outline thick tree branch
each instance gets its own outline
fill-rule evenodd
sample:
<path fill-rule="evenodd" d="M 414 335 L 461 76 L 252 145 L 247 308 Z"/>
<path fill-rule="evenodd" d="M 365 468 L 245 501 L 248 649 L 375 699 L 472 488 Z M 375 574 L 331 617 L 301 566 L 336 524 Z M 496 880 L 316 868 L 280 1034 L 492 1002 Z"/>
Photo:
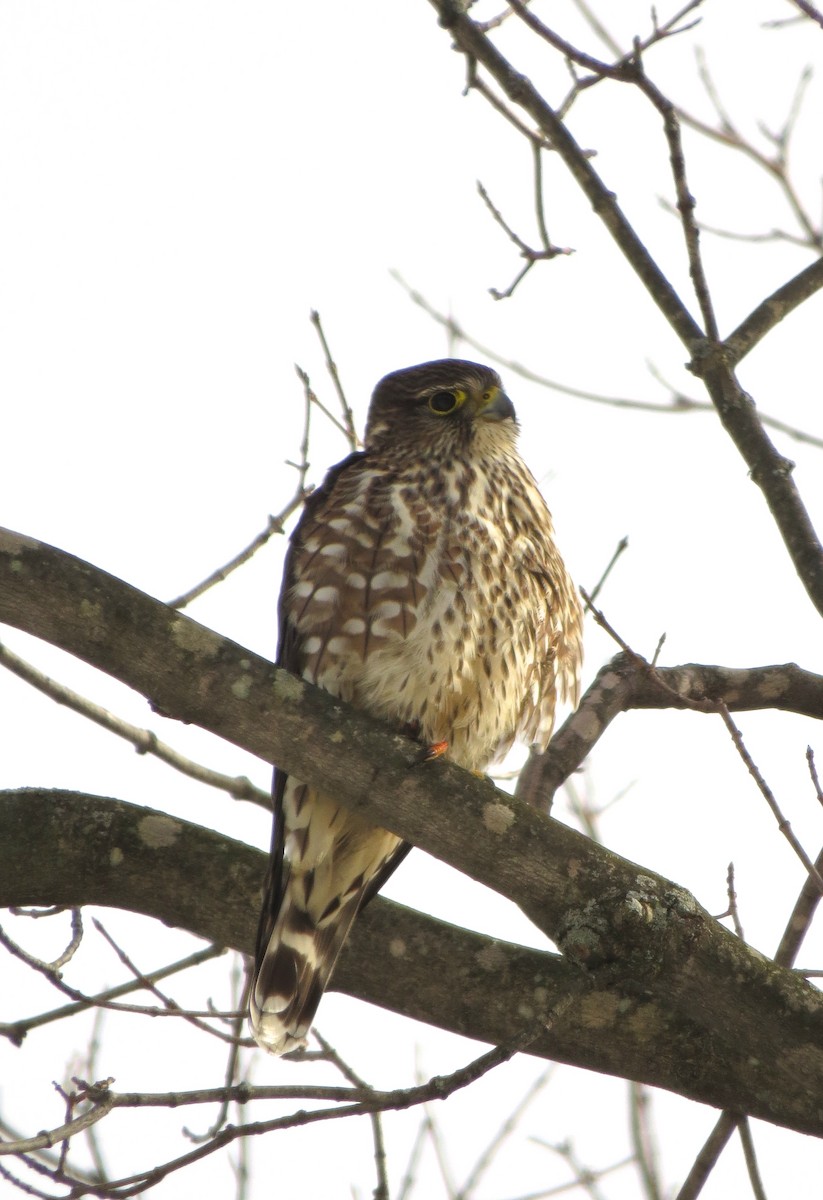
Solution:
<path fill-rule="evenodd" d="M 29 789 L 0 795 L 0 905 L 54 903 L 124 907 L 248 953 L 252 952 L 265 855 L 198 826 L 113 799 L 66 792 Z M 798 1096 L 796 1090 L 821 1085 L 823 1056 L 817 1049 L 795 1040 L 801 1025 L 790 1013 L 777 1021 L 764 1012 L 758 1034 L 759 1054 L 770 1063 L 786 1056 L 811 1058 L 804 1071 L 772 1072 L 764 1095 L 744 1026 L 734 1024 L 724 1038 L 708 1032 L 698 1006 L 692 1014 L 673 1014 L 663 998 L 648 996 L 638 984 L 628 992 L 613 986 L 605 971 L 568 1010 L 529 1046 L 530 1053 L 661 1086 L 715 1106 L 732 1106 L 808 1132 L 823 1133 L 823 1116 L 810 1091 Z M 486 938 L 377 897 L 361 916 L 335 975 L 333 986 L 361 999 L 468 1036 L 504 1046 L 544 1021 L 582 982 L 579 968 L 557 956 Z M 800 984 L 809 1001 L 809 1019 L 819 1001 L 817 994 Z M 810 1043 L 816 1034 L 811 1019 L 807 1033 Z"/>
<path fill-rule="evenodd" d="M 621 1023 L 623 1000 L 651 1005 L 669 1036 L 686 1021 L 691 1027 L 683 1053 L 724 1057 L 779 1036 L 789 1051 L 748 1058 L 746 1092 L 724 1093 L 709 1102 L 823 1134 L 823 1113 L 815 1098 L 823 1093 L 823 1001 L 804 980 L 772 965 L 724 930 L 682 889 L 618 856 L 447 762 L 420 764 L 416 745 L 104 572 L 47 546 L 12 534 L 0 537 L 0 618 L 77 655 L 146 694 L 162 712 L 200 725 L 320 787 L 333 788 L 340 802 L 442 859 L 513 900 L 611 1000 L 611 1021 Z M 152 878 L 158 917 L 195 928 L 217 941 L 231 890 L 232 944 L 247 944 L 259 879 L 237 898 L 235 852 L 222 849 L 213 906 L 203 900 L 202 886 L 214 864 L 199 861 L 185 878 L 198 880 L 192 894 L 174 886 L 160 903 L 166 873 L 156 856 L 165 845 L 176 843 L 178 821 L 143 813 L 142 844 L 135 849 L 138 879 Z M 44 860 L 30 848 L 37 823 L 19 817 L 17 870 L 25 881 L 33 859 Z M 689 1095 L 698 1070 L 689 1057 L 671 1071 L 683 1071 L 680 1088 Z M 110 869 L 118 886 L 125 888 L 132 870 L 115 861 Z M 545 1011 L 533 996 L 535 1021 Z M 90 875 L 86 866 L 73 872 L 79 880 Z M 449 989 L 452 1006 L 466 1003 Z M 60 871 L 53 854 L 48 866 Z"/>

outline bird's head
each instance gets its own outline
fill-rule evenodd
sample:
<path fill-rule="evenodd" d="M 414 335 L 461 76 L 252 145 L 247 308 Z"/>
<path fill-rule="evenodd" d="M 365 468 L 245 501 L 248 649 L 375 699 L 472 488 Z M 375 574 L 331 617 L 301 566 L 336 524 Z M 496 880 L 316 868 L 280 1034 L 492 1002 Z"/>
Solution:
<path fill-rule="evenodd" d="M 399 370 L 384 377 L 374 390 L 369 411 L 365 435 L 366 447 L 406 444 L 416 447 L 418 453 L 428 445 L 440 457 L 474 444 L 489 450 L 512 448 L 516 437 L 517 425 L 513 404 L 504 391 L 499 375 L 488 366 L 464 360 L 442 359 Z"/>

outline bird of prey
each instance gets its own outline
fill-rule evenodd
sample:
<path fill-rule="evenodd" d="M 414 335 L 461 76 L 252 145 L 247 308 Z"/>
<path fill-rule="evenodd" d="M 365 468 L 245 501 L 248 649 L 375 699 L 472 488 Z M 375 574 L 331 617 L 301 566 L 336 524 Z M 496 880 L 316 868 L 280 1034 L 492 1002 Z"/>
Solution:
<path fill-rule="evenodd" d="M 544 749 L 550 736 L 558 697 L 577 702 L 583 616 L 577 593 L 556 546 L 551 516 L 532 475 L 518 454 L 516 414 L 496 372 L 475 362 L 446 359 L 394 371 L 377 383 L 368 414 L 363 448 L 334 467 L 308 501 L 290 542 L 280 598 L 278 664 L 400 730 L 413 730 L 424 745 L 479 773 L 521 739 Z M 360 908 L 381 886 L 409 847 L 391 832 L 371 825 L 337 803 L 332 785 L 321 791 L 275 770 L 272 850 L 257 943 L 256 969 L 250 996 L 251 1027 L 258 1044 L 277 1055 L 302 1047 L 340 951 Z"/>

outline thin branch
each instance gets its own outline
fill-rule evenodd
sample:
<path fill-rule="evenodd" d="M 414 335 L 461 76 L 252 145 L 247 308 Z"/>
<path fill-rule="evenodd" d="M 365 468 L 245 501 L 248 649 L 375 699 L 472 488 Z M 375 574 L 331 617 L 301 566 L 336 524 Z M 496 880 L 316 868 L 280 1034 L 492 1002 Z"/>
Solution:
<path fill-rule="evenodd" d="M 719 331 L 699 246 L 699 230 L 694 217 L 695 202 L 688 185 L 680 127 L 676 108 L 650 80 L 643 71 L 639 48 L 635 52 L 636 82 L 641 91 L 650 101 L 663 119 L 664 130 L 669 149 L 671 169 L 688 257 L 690 275 L 703 319 L 706 335 L 713 343 L 719 341 Z"/>
<path fill-rule="evenodd" d="M 739 1118 L 738 1127 L 738 1132 L 743 1148 L 745 1161 L 753 1195 L 756 1200 L 767 1200 L 759 1170 L 750 1124 L 746 1116 Z"/>
<path fill-rule="evenodd" d="M 723 917 L 730 916 L 736 934 L 741 941 L 745 941 L 744 931 L 740 920 L 737 894 L 735 888 L 734 862 L 730 862 L 727 869 L 727 885 L 728 907 Z"/>
<path fill-rule="evenodd" d="M 696 1200 L 718 1160 L 723 1150 L 728 1143 L 737 1126 L 738 1118 L 725 1111 L 719 1119 L 698 1155 L 684 1183 L 678 1192 L 675 1200 Z"/>
<path fill-rule="evenodd" d="M 518 1047 L 505 1049 L 499 1047 L 485 1053 L 450 1075 L 434 1077 L 421 1086 L 389 1092 L 373 1092 L 368 1098 L 331 1108 L 308 1111 L 302 1109 L 287 1116 L 267 1121 L 225 1127 L 209 1142 L 169 1161 L 151 1167 L 142 1172 L 108 1182 L 104 1185 L 86 1184 L 86 1192 L 105 1199 L 122 1200 L 139 1194 L 178 1170 L 202 1159 L 240 1138 L 303 1126 L 323 1121 L 368 1114 L 375 1111 L 403 1110 L 434 1099 L 444 1099 L 474 1082 L 516 1053 Z M 132 1106 L 139 1097 L 113 1094 L 106 1088 L 101 1096 L 92 1095 L 101 1110 L 98 1116 L 92 1109 L 92 1119 L 98 1120 L 113 1108 Z M 47 1140 L 43 1144 L 53 1144 L 48 1139 L 63 1133 L 63 1129 L 38 1136 Z M 0 1153 L 18 1153 L 17 1149 L 7 1150 L 5 1143 L 0 1143 Z M 533 1033 L 518 1040 L 525 1046 L 534 1037 Z"/>
<path fill-rule="evenodd" d="M 71 911 L 71 922 L 72 936 L 64 951 L 54 960 L 47 965 L 54 971 L 58 971 L 73 958 L 81 943 L 83 936 L 82 912 L 80 908 L 74 907 Z"/>
<path fill-rule="evenodd" d="M 823 878 L 797 839 L 788 820 L 783 814 L 771 789 L 753 759 L 744 742 L 739 729 L 733 720 L 728 708 L 722 698 L 713 701 L 693 700 L 688 706 L 699 712 L 715 711 L 721 717 L 741 758 L 775 817 L 779 828 L 806 869 L 811 879 L 823 896 Z M 674 700 L 682 699 L 659 673 L 654 663 L 648 663 L 627 644 L 606 618 L 604 614 L 593 605 L 589 596 L 581 588 L 581 595 L 596 621 L 635 663 L 639 670 L 644 671 Z"/>
<path fill-rule="evenodd" d="M 97 1063 L 101 1046 L 101 1034 L 105 1019 L 104 1010 L 99 1009 L 95 1011 L 86 1059 L 83 1069 L 84 1076 L 93 1079 L 98 1076 Z M 109 1173 L 107 1169 L 98 1137 L 98 1129 L 92 1124 L 85 1132 L 90 1155 L 94 1164 L 96 1175 L 99 1180 L 104 1181 L 108 1178 Z M 67 1141 L 63 1147 L 69 1147 Z"/>
<path fill-rule="evenodd" d="M 228 1118 L 229 1106 L 228 1092 L 237 1080 L 240 1049 L 242 1042 L 242 1031 L 248 1009 L 248 995 L 250 984 L 250 975 L 248 969 L 244 973 L 244 982 L 242 987 L 238 987 L 237 955 L 232 970 L 232 1005 L 236 1010 L 236 1014 L 232 1019 L 231 1040 L 229 1045 L 224 1076 L 224 1086 L 227 1096 L 221 1104 L 215 1119 L 205 1134 L 196 1134 L 184 1126 L 183 1133 L 194 1143 L 204 1142 L 216 1135 L 225 1124 Z"/>
<path fill-rule="evenodd" d="M 31 1017 L 7 1023 L 0 1023 L 0 1036 L 8 1037 L 13 1044 L 20 1045 L 27 1034 L 34 1029 L 70 1017 L 94 1007 L 107 1006 L 109 1002 L 143 988 L 143 979 L 135 979 L 68 1005 Z M 174 963 L 146 974 L 145 978 L 153 983 L 169 976 L 197 966 L 206 961 L 223 955 L 226 951 L 225 947 L 210 946 Z"/>
<path fill-rule="evenodd" d="M 298 492 L 306 494 L 306 480 L 310 464 L 308 459 L 312 402 L 317 399 L 312 392 L 308 375 L 299 365 L 295 363 L 295 370 L 304 387 L 304 422 L 303 433 L 300 446 L 300 460 L 296 463 L 286 463 L 292 466 L 298 471 Z"/>
<path fill-rule="evenodd" d="M 361 443 L 356 430 L 353 412 L 348 402 L 343 389 L 336 363 L 333 359 L 323 327 L 320 315 L 317 310 L 311 310 L 310 319 L 317 332 L 324 353 L 326 366 L 336 391 L 343 415 L 344 430 L 351 450 L 356 451 Z"/>
<path fill-rule="evenodd" d="M 736 365 L 779 323 L 792 311 L 823 287 L 823 257 L 805 268 L 790 280 L 778 288 L 755 308 L 725 340 L 724 345 L 728 353 L 730 363 Z"/>
<path fill-rule="evenodd" d="M 571 249 L 555 247 L 549 241 L 541 208 L 538 208 L 538 224 L 543 248 L 538 250 L 531 247 L 521 239 L 517 233 L 510 227 L 491 200 L 483 184 L 478 180 L 477 190 L 496 223 L 502 228 L 510 240 L 518 247 L 520 254 L 527 262 L 506 290 L 502 292 L 494 288 L 489 289 L 490 294 L 497 300 L 509 298 L 526 275 L 537 262 L 572 253 Z M 540 147 L 533 143 L 536 161 L 536 204 L 542 205 L 542 185 L 539 181 Z"/>
<path fill-rule="evenodd" d="M 234 1045 L 238 1040 L 233 1034 L 228 1034 L 208 1024 L 193 1011 L 185 1009 L 160 989 L 157 984 L 150 981 L 136 966 L 126 953 L 108 932 L 98 918 L 93 918 L 93 925 L 113 950 L 121 962 L 149 992 L 156 996 L 169 1012 L 179 1016 L 202 1032 Z M 241 1044 L 254 1045 L 251 1039 L 241 1040 Z"/>
<path fill-rule="evenodd" d="M 623 213 L 613 192 L 604 183 L 564 123 L 525 76 L 515 68 L 469 16 L 460 0 L 429 0 L 439 15 L 440 23 L 453 37 L 462 53 L 482 64 L 497 82 L 510 101 L 529 114 L 556 151 L 652 299 L 690 354 L 690 370 L 703 380 L 723 424 L 763 494 L 800 579 L 817 611 L 823 616 L 823 548 L 791 475 L 793 464 L 777 453 L 757 416 L 754 406 L 739 385 L 707 319 L 707 337 Z M 643 74 L 629 62 L 616 73 L 621 79 L 643 86 Z M 693 245 L 690 267 L 699 295 L 702 287 Z M 511 1 L 528 25 L 534 23 L 533 15 L 523 8 L 521 0 Z M 615 69 L 595 62 L 598 70 L 606 66 L 606 74 L 615 75 Z M 675 150 L 669 121 L 670 146 Z M 556 34 L 547 39 L 557 43 Z"/>
<path fill-rule="evenodd" d="M 108 992 L 91 997 L 65 983 L 58 970 L 27 952 L 18 944 L 0 926 L 0 945 L 26 965 L 41 974 L 59 991 L 75 1001 L 78 1008 L 96 1007 L 150 1017 L 173 1017 L 191 1020 L 200 1017 L 212 1017 L 219 1015 L 212 1012 L 199 1013 L 168 1006 L 160 1009 L 136 1005 L 120 1004 L 105 998 Z M 138 975 L 138 989 L 146 988 L 151 991 L 155 988 L 147 976 Z M 204 1025 L 203 1029 L 219 1037 L 223 1036 L 220 1032 Z M 16 1023 L 9 1028 L 14 1030 L 18 1027 Z M 255 1044 L 250 1039 L 248 1045 Z"/>
<path fill-rule="evenodd" d="M 471 347 L 487 359 L 528 381 L 570 397 L 610 407 L 668 415 L 698 412 L 716 414 L 716 407 L 710 402 L 697 400 L 668 385 L 650 365 L 650 372 L 671 391 L 671 400 L 667 403 L 641 401 L 626 397 L 610 396 L 574 387 L 546 377 L 517 361 L 502 356 L 498 351 L 475 338 L 453 316 L 442 313 L 421 294 L 410 286 L 396 270 L 389 273 L 406 293 L 410 300 L 445 329 L 449 337 Z M 784 433 L 795 440 L 823 448 L 823 440 L 760 411 L 760 419 L 763 424 Z"/>
<path fill-rule="evenodd" d="M 153 755 L 184 775 L 228 793 L 233 799 L 250 801 L 268 809 L 272 808 L 270 793 L 254 786 L 247 777 L 232 777 L 204 766 L 191 760 L 160 740 L 153 731 L 133 725 L 41 672 L 0 642 L 0 664 L 57 703 L 74 711 L 132 744 L 139 754 Z"/>
<path fill-rule="evenodd" d="M 396 1196 L 396 1200 L 408 1200 L 416 1181 L 416 1175 L 428 1130 L 425 1114 L 417 1129 L 407 1162 Z"/>
<path fill-rule="evenodd" d="M 515 1130 L 525 1113 L 534 1101 L 544 1090 L 552 1075 L 550 1068 L 541 1073 L 532 1082 L 522 1097 L 483 1150 L 456 1195 L 456 1200 L 468 1200 L 478 1185 L 503 1145 Z"/>
<path fill-rule="evenodd" d="M 651 1122 L 651 1093 L 642 1085 L 632 1081 L 630 1085 L 630 1124 L 632 1141 L 643 1189 L 643 1195 L 649 1200 L 662 1200 L 663 1192 L 661 1185 L 657 1149 Z"/>
<path fill-rule="evenodd" d="M 610 560 L 590 594 L 590 601 L 593 602 L 599 594 L 617 562 L 628 547 L 629 542 L 628 536 L 624 536 L 618 542 L 614 552 Z"/>
<path fill-rule="evenodd" d="M 804 882 L 787 924 L 775 955 L 775 961 L 786 967 L 793 966 L 802 943 L 809 929 L 822 897 L 814 879 L 810 874 Z M 807 761 L 814 790 L 819 804 L 823 804 L 823 791 L 817 773 L 812 748 L 807 747 Z M 815 865 L 819 873 L 823 873 L 823 849 L 817 856 Z"/>
<path fill-rule="evenodd" d="M 19 1155 L 53 1147 L 103 1119 L 114 1108 L 114 1098 L 108 1091 L 107 1085 L 96 1084 L 89 1088 L 87 1094 L 93 1100 L 98 1090 L 100 1094 L 89 1109 L 57 1128 L 42 1132 L 34 1136 L 13 1141 L 0 1141 L 0 1155 Z"/>
<path fill-rule="evenodd" d="M 823 28 L 823 13 L 807 0 L 788 0 L 796 7 L 807 17 L 818 24 Z"/>
<path fill-rule="evenodd" d="M 764 778 L 744 743 L 740 731 L 732 719 L 728 709 L 723 701 L 717 701 L 717 709 L 727 728 L 738 752 L 776 819 L 779 828 L 808 872 L 810 880 L 818 890 L 819 894 L 823 897 L 823 877 L 796 837 L 787 818 L 783 814 L 771 789 Z"/>
<path fill-rule="evenodd" d="M 389 1191 L 385 1145 L 381 1118 L 378 1110 L 370 1114 L 377 1179 L 377 1185 L 373 1192 L 373 1200 L 389 1200 Z M 343 1075 L 362 1094 L 371 1096 L 375 1090 L 363 1080 L 320 1033 L 317 1029 L 313 1027 L 312 1034 L 321 1047 L 325 1059 L 333 1064 Z"/>
<path fill-rule="evenodd" d="M 594 1169 L 584 1164 L 578 1157 L 570 1140 L 554 1144 L 540 1138 L 532 1137 L 530 1141 L 555 1153 L 566 1163 L 572 1175 L 571 1180 L 522 1197 L 517 1200 L 543 1200 L 573 1192 L 575 1193 L 582 1189 L 591 1200 L 604 1200 L 602 1191 L 597 1186 L 599 1181 L 615 1171 L 629 1165 L 635 1161 L 633 1157 L 623 1159 L 604 1168 Z"/>
<path fill-rule="evenodd" d="M 722 239 L 757 245 L 781 242 L 804 249 L 808 248 L 808 238 L 793 234 L 784 229 L 777 227 L 761 232 L 747 232 L 735 229 L 726 228 L 704 220 L 700 220 L 697 225 L 702 232 Z M 664 211 L 672 215 L 677 216 L 677 209 L 666 197 L 660 196 L 659 202 Z"/>
<path fill-rule="evenodd" d="M 550 145 L 542 133 L 536 131 L 521 120 L 517 113 L 507 105 L 476 71 L 473 60 L 467 59 L 467 90 L 475 90 L 508 122 L 523 136 L 532 143 L 551 149 Z"/>
<path fill-rule="evenodd" d="M 234 571 L 248 561 L 276 534 L 284 534 L 285 524 L 291 515 L 300 508 L 311 490 L 297 492 L 277 515 L 269 517 L 265 528 L 243 549 L 224 565 L 209 574 L 205 579 L 177 597 L 168 602 L 170 607 L 181 610 L 212 587 L 223 581 Z"/>
<path fill-rule="evenodd" d="M 527 112 L 561 158 L 643 283 L 652 298 L 683 342 L 692 351 L 702 341 L 702 331 L 625 216 L 616 199 L 614 192 L 606 186 L 564 124 L 526 78 L 518 72 L 469 16 L 457 0 L 431 0 L 442 25 L 454 38 L 462 51 L 482 63 L 495 79 L 510 101 Z M 514 3 L 519 13 L 522 5 Z"/>
<path fill-rule="evenodd" d="M 786 151 L 793 124 L 797 119 L 803 92 L 809 81 L 808 72 L 802 73 L 782 133 L 778 136 L 779 152 L 775 158 L 767 155 L 742 135 L 722 103 L 702 52 L 698 47 L 696 52 L 699 77 L 718 118 L 718 126 L 713 126 L 678 108 L 680 120 L 702 135 L 746 156 L 777 182 L 803 234 L 804 244 L 818 250 L 823 249 L 823 231 L 816 228 L 804 208 L 787 172 Z"/>

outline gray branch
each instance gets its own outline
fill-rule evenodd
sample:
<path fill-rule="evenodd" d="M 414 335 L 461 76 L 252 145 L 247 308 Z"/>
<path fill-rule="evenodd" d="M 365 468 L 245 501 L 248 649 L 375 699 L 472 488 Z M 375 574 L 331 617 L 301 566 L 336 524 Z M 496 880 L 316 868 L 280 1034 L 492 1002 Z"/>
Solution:
<path fill-rule="evenodd" d="M 13 534 L 0 534 L 0 619 L 73 653 L 143 693 L 158 710 L 207 729 L 335 795 L 342 804 L 396 833 L 513 900 L 564 953 L 565 961 L 491 941 L 380 902 L 365 913 L 335 985 L 406 1014 L 502 1044 L 522 1038 L 525 1026 L 550 1023 L 558 997 L 587 983 L 585 991 L 535 1044 L 535 1052 L 665 1087 L 708 1103 L 816 1134 L 823 1134 L 823 997 L 800 977 L 774 965 L 723 929 L 684 889 L 618 856 L 449 762 L 419 763 L 419 746 L 104 572 L 51 547 Z M 262 876 L 262 858 L 247 848 L 168 817 L 104 801 L 33 792 L 7 795 L 0 839 L 0 903 L 116 904 L 192 930 L 211 940 L 250 949 Z"/>

